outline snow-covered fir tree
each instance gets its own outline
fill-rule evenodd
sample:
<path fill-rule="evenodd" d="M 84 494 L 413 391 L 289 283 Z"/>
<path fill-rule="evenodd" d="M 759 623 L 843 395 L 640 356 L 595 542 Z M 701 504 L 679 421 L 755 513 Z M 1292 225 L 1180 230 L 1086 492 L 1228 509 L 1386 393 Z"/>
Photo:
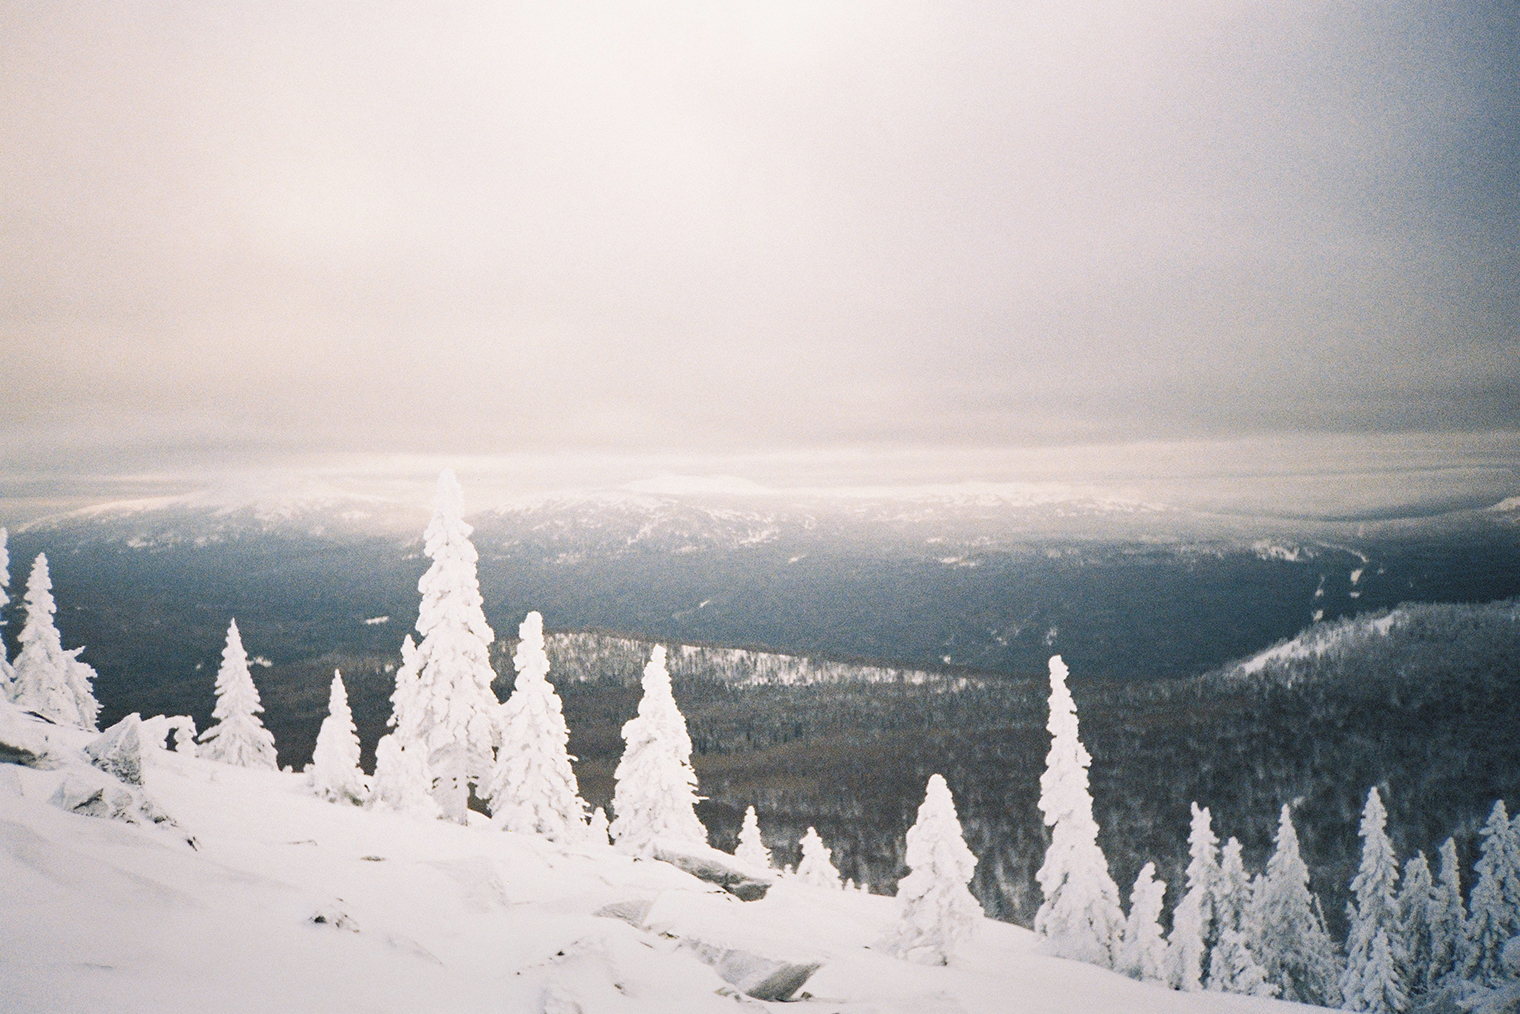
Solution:
<path fill-rule="evenodd" d="M 658 840 L 696 846 L 706 845 L 706 830 L 695 814 L 697 779 L 690 762 L 692 745 L 683 716 L 674 701 L 664 645 L 655 645 L 643 672 L 642 693 L 637 715 L 622 727 L 625 750 L 616 770 L 611 834 L 620 849 L 636 854 L 649 854 Z"/>
<path fill-rule="evenodd" d="M 1219 873 L 1215 885 L 1213 905 L 1217 931 L 1221 936 L 1225 928 L 1232 928 L 1244 933 L 1249 940 L 1252 936 L 1252 878 L 1244 867 L 1242 844 L 1233 835 L 1220 850 Z"/>
<path fill-rule="evenodd" d="M 8 533 L 6 527 L 0 526 L 0 698 L 9 700 L 13 678 L 13 671 L 8 658 L 8 650 L 3 637 L 3 633 L 6 626 L 5 609 L 9 602 L 8 589 L 10 580 L 8 546 Z"/>
<path fill-rule="evenodd" d="M 1390 1011 L 1401 1012 L 1408 1009 L 1408 998 L 1400 980 L 1398 952 L 1399 947 L 1386 928 L 1379 927 L 1367 952 L 1368 956 L 1360 979 L 1353 980 L 1348 977 L 1343 981 L 1343 1009 L 1363 1011 Z M 1349 984 L 1358 991 L 1352 993 L 1344 989 Z"/>
<path fill-rule="evenodd" d="M 1155 864 L 1148 861 L 1142 868 L 1131 890 L 1129 912 L 1125 922 L 1121 955 L 1118 970 L 1134 978 L 1150 981 L 1163 981 L 1166 975 L 1166 945 L 1160 921 L 1164 903 L 1166 884 L 1155 877 Z"/>
<path fill-rule="evenodd" d="M 1503 800 L 1497 800 L 1481 833 L 1480 857 L 1474 868 L 1478 878 L 1470 896 L 1462 976 L 1469 981 L 1486 986 L 1495 986 L 1504 977 L 1502 955 L 1505 944 L 1520 934 L 1520 831 L 1509 818 Z"/>
<path fill-rule="evenodd" d="M 841 875 L 832 862 L 832 852 L 824 843 L 814 828 L 810 826 L 800 842 L 802 855 L 795 874 L 802 882 L 818 887 L 840 889 L 842 885 Z"/>
<path fill-rule="evenodd" d="M 1189 840 L 1190 861 L 1186 870 L 1187 891 L 1174 909 L 1173 926 L 1168 945 L 1168 980 L 1172 987 L 1187 992 L 1202 988 L 1206 960 L 1217 937 L 1215 930 L 1215 903 L 1221 879 L 1216 837 L 1212 829 L 1210 810 L 1192 802 Z"/>
<path fill-rule="evenodd" d="M 382 736 L 377 745 L 375 770 L 368 802 L 371 806 L 379 806 L 425 818 L 441 818 L 442 812 L 433 794 L 434 780 L 428 764 L 426 745 L 420 744 L 406 747 L 396 733 Z"/>
<path fill-rule="evenodd" d="M 1359 831 L 1363 844 L 1361 864 L 1351 886 L 1353 897 L 1347 910 L 1350 925 L 1347 940 L 1347 961 L 1341 984 L 1344 1008 L 1353 1011 L 1396 1012 L 1405 1010 L 1408 1000 L 1399 978 L 1399 969 L 1404 963 L 1397 896 L 1398 864 L 1386 830 L 1386 813 L 1376 786 L 1368 794 Z"/>
<path fill-rule="evenodd" d="M 97 728 L 99 706 L 93 695 L 94 670 L 76 657 L 83 649 L 64 650 L 54 620 L 56 609 L 46 554 L 39 554 L 34 562 L 25 594 L 26 617 L 19 638 L 20 650 L 14 663 L 11 696 L 16 705 L 59 724 L 92 730 Z"/>
<path fill-rule="evenodd" d="M 1278 996 L 1281 987 L 1268 981 L 1265 970 L 1258 962 L 1248 946 L 1246 935 L 1237 929 L 1226 927 L 1220 930 L 1218 940 L 1210 952 L 1210 965 L 1207 986 L 1210 990 L 1264 997 Z"/>
<path fill-rule="evenodd" d="M 1222 849 L 1214 900 L 1216 939 L 1210 950 L 1206 983 L 1209 990 L 1275 997 L 1281 988 L 1268 981 L 1266 973 L 1254 955 L 1259 946 L 1253 901 L 1253 883 L 1244 866 L 1241 843 L 1232 836 Z"/>
<path fill-rule="evenodd" d="M 1091 758 L 1080 740 L 1075 705 L 1066 684 L 1067 668 L 1058 654 L 1048 661 L 1051 687 L 1048 726 L 1052 740 L 1041 782 L 1040 808 L 1046 825 L 1052 828 L 1051 841 L 1037 876 L 1044 897 L 1033 926 L 1049 953 L 1114 968 L 1124 922 L 1118 892 L 1097 839 L 1098 826 L 1093 816 L 1088 774 Z"/>
<path fill-rule="evenodd" d="M 1428 988 L 1439 988 L 1461 973 L 1465 965 L 1467 916 L 1462 893 L 1460 866 L 1454 839 L 1449 837 L 1443 844 L 1440 851 L 1441 862 L 1438 878 L 1432 889 L 1428 921 L 1430 936 L 1430 967 L 1423 979 Z"/>
<path fill-rule="evenodd" d="M 529 612 L 520 626 L 519 641 L 513 659 L 517 674 L 513 692 L 502 706 L 502 737 L 491 782 L 485 794 L 495 823 L 505 830 L 536 834 L 561 842 L 586 837 L 586 804 L 578 794 L 578 785 L 567 750 L 568 732 L 559 696 L 546 678 L 550 667 L 544 644 L 541 613 Z"/>
<path fill-rule="evenodd" d="M 407 634 L 401 647 L 402 663 L 396 672 L 395 687 L 391 696 L 392 712 L 387 724 L 401 739 L 420 742 L 421 707 L 414 704 L 419 694 L 421 661 L 417 646 L 411 635 Z"/>
<path fill-rule="evenodd" d="M 306 770 L 313 790 L 325 798 L 340 803 L 363 804 L 368 794 L 367 781 L 360 767 L 360 745 L 341 674 L 336 668 L 330 688 L 329 711 L 319 730 L 311 763 Z"/>
<path fill-rule="evenodd" d="M 1412 997 L 1428 991 L 1432 984 L 1434 938 L 1431 920 L 1434 911 L 1435 889 L 1426 855 L 1422 852 L 1406 861 L 1398 897 L 1398 935 L 1402 941 L 1403 959 L 1398 969 L 1406 994 Z"/>
<path fill-rule="evenodd" d="M 487 650 L 495 637 L 484 616 L 477 572 L 477 553 L 469 538 L 472 528 L 462 520 L 463 493 L 453 472 L 447 469 L 439 476 L 435 512 L 424 534 L 424 552 L 433 562 L 418 583 L 422 599 L 416 628 L 421 637 L 417 658 L 419 674 L 415 692 L 405 703 L 402 715 L 409 729 L 398 729 L 402 745 L 424 744 L 440 807 L 447 818 L 464 824 L 471 785 L 481 785 L 492 773 L 495 749 L 499 742 L 499 704 L 491 688 L 494 677 Z"/>
<path fill-rule="evenodd" d="M 751 804 L 746 811 L 738 838 L 735 857 L 759 869 L 769 869 L 773 860 L 769 850 L 763 843 L 755 807 Z"/>
<path fill-rule="evenodd" d="M 905 861 L 911 872 L 898 882 L 899 921 L 891 945 L 895 953 L 917 964 L 945 965 L 983 917 L 982 908 L 968 889 L 977 861 L 965 842 L 950 790 L 941 774 L 931 775 L 914 826 L 907 832 Z"/>
<path fill-rule="evenodd" d="M 276 750 L 273 736 L 256 715 L 263 711 L 259 694 L 249 671 L 247 656 L 234 618 L 230 623 L 215 686 L 217 702 L 212 716 L 217 722 L 201 733 L 199 755 L 205 758 L 238 766 L 277 770 Z"/>
<path fill-rule="evenodd" d="M 1339 959 L 1316 902 L 1309 889 L 1309 873 L 1302 859 L 1289 805 L 1282 806 L 1274 851 L 1253 895 L 1254 920 L 1259 944 L 1258 958 L 1270 982 L 1280 987 L 1283 1000 L 1332 1007 L 1341 1004 Z"/>

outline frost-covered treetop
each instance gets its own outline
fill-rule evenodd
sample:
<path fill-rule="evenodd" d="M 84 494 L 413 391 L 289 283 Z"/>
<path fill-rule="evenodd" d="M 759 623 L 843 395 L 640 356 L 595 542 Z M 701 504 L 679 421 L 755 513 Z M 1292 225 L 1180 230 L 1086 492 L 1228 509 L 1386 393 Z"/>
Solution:
<path fill-rule="evenodd" d="M 1075 818 L 1088 822 L 1092 820 L 1088 773 L 1091 757 L 1080 740 L 1076 707 L 1066 683 L 1068 670 L 1059 654 L 1049 659 L 1050 691 L 1048 729 L 1052 737 L 1045 770 L 1041 777 L 1041 805 L 1047 825 L 1054 825 L 1062 819 Z"/>
<path fill-rule="evenodd" d="M 220 721 L 236 715 L 251 715 L 263 712 L 260 696 L 252 679 L 248 664 L 248 657 L 234 617 L 230 622 L 222 655 L 222 662 L 216 678 L 217 703 L 212 716 Z"/>
<path fill-rule="evenodd" d="M 491 688 L 495 675 L 489 662 L 488 647 L 495 637 L 484 616 L 476 568 L 477 554 L 468 537 L 473 529 L 462 521 L 462 493 L 452 471 L 444 470 L 439 479 L 435 512 L 426 530 L 424 552 L 433 562 L 417 584 L 422 597 L 416 628 L 422 637 L 417 656 L 420 671 L 414 694 L 407 694 L 397 733 L 404 745 L 421 744 L 428 750 L 432 772 L 438 779 L 439 801 L 449 819 L 464 823 L 469 783 L 481 784 L 492 772 L 494 748 L 499 744 L 498 703 Z"/>
<path fill-rule="evenodd" d="M 905 862 L 912 871 L 933 870 L 941 879 L 963 885 L 971 879 L 978 860 L 964 841 L 952 795 L 943 776 L 935 772 L 928 780 L 925 797 L 918 811 L 916 823 L 907 832 Z"/>
<path fill-rule="evenodd" d="M 462 491 L 451 469 L 440 474 L 434 514 L 424 534 L 424 552 L 434 562 L 418 583 L 423 598 L 416 627 L 424 637 L 445 624 L 462 626 L 485 646 L 494 641 L 494 634 L 484 618 L 476 568 L 479 555 L 468 538 L 474 529 L 462 519 Z"/>
<path fill-rule="evenodd" d="M 735 853 L 736 857 L 760 869 L 769 869 L 773 860 L 770 851 L 763 844 L 756 811 L 754 805 L 749 805 L 744 816 Z"/>
<path fill-rule="evenodd" d="M 542 615 L 537 611 L 531 611 L 526 616 L 519 628 L 520 640 L 514 652 L 513 663 L 517 674 L 515 686 L 520 689 L 528 684 L 544 680 L 551 666 L 544 646 Z"/>
<path fill-rule="evenodd" d="M 10 690 L 11 698 L 16 704 L 60 724 L 94 730 L 99 709 L 92 690 L 95 670 L 76 658 L 83 648 L 64 651 L 54 617 L 56 609 L 46 554 L 38 554 L 31 572 L 25 596 L 26 618 L 18 640 L 21 648 L 13 669 L 14 682 Z"/>
<path fill-rule="evenodd" d="M 517 673 L 514 691 L 501 707 L 501 744 L 490 784 L 482 794 L 489 802 L 494 821 L 506 830 L 540 834 L 558 840 L 584 836 L 586 808 L 578 793 L 578 786 L 567 751 L 568 733 L 559 697 L 547 679 L 550 664 L 544 648 L 541 613 L 531 611 L 519 627 L 520 640 L 513 657 Z"/>
<path fill-rule="evenodd" d="M 641 697 L 636 716 L 622 727 L 625 749 L 615 773 L 616 784 L 613 801 L 615 817 L 610 829 L 620 848 L 637 853 L 649 851 L 659 838 L 705 846 L 707 832 L 695 814 L 697 779 L 690 762 L 692 745 L 685 721 L 674 699 L 663 645 L 655 645 L 644 671 Z"/>
<path fill-rule="evenodd" d="M 320 795 L 339 802 L 363 803 L 368 793 L 368 788 L 360 766 L 360 745 L 340 671 L 335 668 L 330 690 L 329 711 L 320 728 L 308 772 L 312 786 Z"/>
<path fill-rule="evenodd" d="M 229 624 L 222 660 L 215 683 L 217 703 L 212 715 L 218 722 L 201 734 L 201 756 L 237 766 L 277 769 L 276 752 L 273 736 L 255 716 L 263 710 L 258 692 L 248 668 L 247 656 L 234 618 Z"/>

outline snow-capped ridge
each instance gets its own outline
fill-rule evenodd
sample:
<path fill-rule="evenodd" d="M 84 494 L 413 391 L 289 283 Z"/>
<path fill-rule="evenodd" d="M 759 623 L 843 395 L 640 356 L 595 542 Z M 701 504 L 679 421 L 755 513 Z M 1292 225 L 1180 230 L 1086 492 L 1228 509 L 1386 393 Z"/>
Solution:
<path fill-rule="evenodd" d="M 1317 623 L 1294 638 L 1275 645 L 1235 666 L 1233 671 L 1245 675 L 1253 675 L 1261 672 L 1269 666 L 1297 659 L 1318 657 L 1343 648 L 1360 638 L 1386 636 L 1398 625 L 1407 619 L 1407 613 L 1400 608 L 1371 616 L 1361 615 L 1327 623 Z"/>

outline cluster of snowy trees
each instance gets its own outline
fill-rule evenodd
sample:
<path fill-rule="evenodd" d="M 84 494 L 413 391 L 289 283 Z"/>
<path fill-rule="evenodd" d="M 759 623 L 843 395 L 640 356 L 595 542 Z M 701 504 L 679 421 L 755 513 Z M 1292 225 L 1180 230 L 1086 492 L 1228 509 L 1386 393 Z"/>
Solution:
<path fill-rule="evenodd" d="M 36 556 L 24 593 L 25 619 L 18 639 L 20 650 L 13 664 L 7 657 L 7 648 L 0 640 L 0 696 L 56 724 L 95 730 L 100 708 L 93 694 L 95 670 L 78 658 L 84 647 L 65 650 L 55 623 L 56 606 L 46 554 Z M 4 610 L 10 601 L 7 591 L 9 584 L 8 531 L 0 527 L 0 626 L 4 626 Z"/>
<path fill-rule="evenodd" d="M 1386 812 L 1376 786 L 1369 791 L 1361 822 L 1362 862 L 1351 885 L 1350 928 L 1343 952 L 1329 936 L 1318 900 L 1312 895 L 1288 804 L 1281 808 L 1274 850 L 1264 870 L 1252 875 L 1245 869 L 1240 842 L 1233 837 L 1220 846 L 1208 810 L 1193 803 L 1185 890 L 1173 909 L 1169 934 L 1160 926 L 1166 888 L 1149 862 L 1140 870 L 1125 913 L 1098 842 L 1088 782 L 1089 755 L 1082 745 L 1065 666 L 1058 655 L 1050 660 L 1050 750 L 1041 784 L 1040 807 L 1051 830 L 1051 842 L 1038 877 L 1045 898 L 1034 924 L 1050 953 L 1100 965 L 1188 992 L 1203 989 L 1265 996 L 1356 1011 L 1403 1012 L 1420 997 L 1443 993 L 1465 1010 L 1509 1010 L 1520 1001 L 1520 817 L 1512 821 L 1498 800 L 1483 833 L 1477 884 L 1464 904 L 1455 841 L 1449 837 L 1440 850 L 1440 870 L 1434 877 L 1423 852 L 1405 862 L 1401 887 L 1398 861 L 1386 830 Z"/>
<path fill-rule="evenodd" d="M 1050 952 L 1186 991 L 1209 989 L 1373 1012 L 1405 1012 L 1418 997 L 1440 993 L 1466 1009 L 1487 1013 L 1520 1005 L 1520 825 L 1498 801 L 1484 829 L 1476 885 L 1464 901 L 1454 840 L 1442 845 L 1438 874 L 1421 853 L 1398 867 L 1379 790 L 1370 790 L 1361 822 L 1362 862 L 1354 881 L 1344 950 L 1330 938 L 1302 856 L 1289 805 L 1281 808 L 1273 853 L 1261 872 L 1247 871 L 1238 839 L 1219 844 L 1209 810 L 1193 803 L 1186 882 L 1163 932 L 1165 885 L 1147 862 L 1124 904 L 1099 843 L 1084 748 L 1063 661 L 1050 658 L 1049 749 L 1038 803 L 1051 837 L 1038 880 L 1044 896 L 1033 927 Z M 655 646 L 644 669 L 638 713 L 621 729 L 626 748 L 615 774 L 612 821 L 579 795 L 561 702 L 551 682 L 540 614 L 530 611 L 519 628 L 513 692 L 505 703 L 495 697 L 488 649 L 495 636 L 485 618 L 459 482 L 447 471 L 440 476 L 435 511 L 423 541 L 430 566 L 419 582 L 418 642 L 409 635 L 402 644 L 388 733 L 378 742 L 373 775 L 361 771 L 359 743 L 341 674 L 334 671 L 328 707 L 306 775 L 313 792 L 333 801 L 467 823 L 471 795 L 483 802 L 497 828 L 573 844 L 608 843 L 641 858 L 663 849 L 707 849 L 687 726 L 673 696 L 664 646 Z M 967 887 L 977 862 L 964 840 L 949 787 L 939 774 L 932 775 L 905 849 L 908 874 L 897 887 L 901 917 L 887 948 L 909 960 L 944 964 L 970 935 L 982 911 Z M 100 709 L 92 694 L 93 670 L 61 647 L 45 554 L 37 556 L 28 582 L 20 653 L 12 664 L 0 644 L 0 692 L 19 706 L 57 723 L 93 729 Z M 215 723 L 199 737 L 201 757 L 247 767 L 276 769 L 275 740 L 258 718 L 262 708 L 235 619 L 229 625 L 216 687 Z M 795 881 L 831 890 L 844 889 L 829 848 L 811 826 L 803 837 Z M 742 867 L 767 872 L 774 864 L 750 806 L 734 857 Z M 0 528 L 0 620 L 9 601 L 5 530 Z"/>

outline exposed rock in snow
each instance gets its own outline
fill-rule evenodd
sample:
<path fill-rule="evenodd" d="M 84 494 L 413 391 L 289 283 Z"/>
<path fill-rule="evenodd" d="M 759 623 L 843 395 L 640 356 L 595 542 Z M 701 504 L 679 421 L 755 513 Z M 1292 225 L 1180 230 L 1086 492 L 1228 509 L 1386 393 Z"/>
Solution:
<path fill-rule="evenodd" d="M 86 816 L 131 820 L 138 801 L 132 792 L 119 783 L 100 775 L 90 777 L 82 772 L 70 771 L 48 802 L 68 812 Z"/>
<path fill-rule="evenodd" d="M 717 946 L 696 941 L 682 941 L 682 947 L 716 970 L 721 977 L 749 996 L 766 1001 L 789 1001 L 796 993 L 821 966 L 821 962 L 793 962 L 771 958 L 742 949 Z"/>
<path fill-rule="evenodd" d="M 86 744 L 83 750 L 94 766 L 124 782 L 142 786 L 142 753 L 141 722 L 139 714 L 133 712 Z"/>
<path fill-rule="evenodd" d="M 653 858 L 670 864 L 706 882 L 714 884 L 743 901 L 755 901 L 763 898 L 775 881 L 771 875 L 717 849 L 693 846 L 687 843 L 660 841 L 654 845 Z"/>
<path fill-rule="evenodd" d="M 342 899 L 333 899 L 332 901 L 318 908 L 309 918 L 309 922 L 315 925 L 324 926 L 356 933 L 360 931 L 357 923 L 347 912 Z"/>
<path fill-rule="evenodd" d="M 0 695 L 0 763 L 20 764 L 32 767 L 56 767 L 59 761 L 50 754 L 50 738 L 42 723 L 28 717 L 12 703 Z"/>

